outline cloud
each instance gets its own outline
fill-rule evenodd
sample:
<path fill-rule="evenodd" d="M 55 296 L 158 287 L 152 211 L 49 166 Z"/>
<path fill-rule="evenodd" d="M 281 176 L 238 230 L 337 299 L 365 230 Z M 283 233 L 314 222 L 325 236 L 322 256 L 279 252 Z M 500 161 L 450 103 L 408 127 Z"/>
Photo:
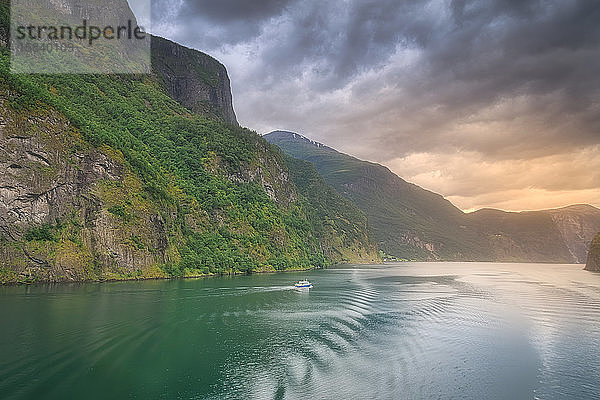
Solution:
<path fill-rule="evenodd" d="M 464 209 L 473 209 L 491 206 L 510 209 L 534 209 L 544 201 L 548 203 L 547 207 L 556 207 L 567 204 L 589 202 L 600 205 L 600 145 L 572 152 L 519 160 L 491 161 L 480 153 L 460 152 L 434 153 L 414 153 L 404 157 L 391 160 L 388 164 L 391 168 L 410 181 L 444 194 L 458 206 Z"/>
<path fill-rule="evenodd" d="M 224 62 L 230 71 L 237 115 L 242 123 L 263 133 L 278 128 L 297 131 L 356 156 L 386 164 L 401 175 L 406 174 L 406 162 L 426 154 L 435 161 L 422 164 L 421 178 L 438 171 L 439 161 L 450 157 L 447 172 L 434 181 L 420 180 L 418 173 L 403 176 L 449 196 L 476 197 L 481 200 L 460 200 L 460 204 L 482 204 L 483 200 L 505 205 L 511 192 L 529 187 L 556 193 L 557 185 L 533 171 L 543 170 L 557 177 L 563 190 L 594 190 L 600 186 L 594 170 L 583 168 L 586 160 L 595 165 L 600 137 L 600 7 L 592 0 L 521 1 L 511 0 L 400 1 L 396 0 L 361 1 L 355 0 L 310 1 L 290 0 L 208 2 L 182 0 L 159 17 L 162 28 L 172 39 L 207 52 Z M 494 181 L 488 176 L 465 176 L 464 172 L 478 167 L 485 161 L 496 171 Z M 500 179 L 503 172 L 510 176 L 520 165 L 523 169 L 518 180 Z M 577 153 L 578 168 L 564 161 Z M 550 160 L 563 160 L 549 167 L 545 164 Z M 498 182 L 502 191 L 489 183 Z"/>

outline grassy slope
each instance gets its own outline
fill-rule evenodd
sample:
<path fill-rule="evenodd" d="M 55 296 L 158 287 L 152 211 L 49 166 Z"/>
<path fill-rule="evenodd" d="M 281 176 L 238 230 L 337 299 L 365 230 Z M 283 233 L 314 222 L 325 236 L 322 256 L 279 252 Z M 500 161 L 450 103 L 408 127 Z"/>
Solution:
<path fill-rule="evenodd" d="M 482 238 L 487 238 L 487 243 L 482 242 L 482 246 L 488 245 L 491 249 L 493 260 L 512 261 L 534 260 L 541 262 L 562 262 L 567 263 L 572 262 L 572 258 L 549 212 L 541 211 L 536 212 L 510 213 L 498 210 L 484 209 L 465 215 L 466 224 L 482 233 Z"/>

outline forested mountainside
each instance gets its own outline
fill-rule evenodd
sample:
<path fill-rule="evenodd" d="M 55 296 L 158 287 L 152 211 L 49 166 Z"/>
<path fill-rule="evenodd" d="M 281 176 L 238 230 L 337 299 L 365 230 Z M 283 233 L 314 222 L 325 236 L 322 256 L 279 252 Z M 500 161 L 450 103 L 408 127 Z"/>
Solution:
<path fill-rule="evenodd" d="M 497 210 L 483 210 L 466 214 L 439 195 L 403 180 L 384 166 L 355 158 L 291 132 L 276 131 L 263 136 L 270 142 L 278 146 L 288 154 L 312 163 L 327 182 L 343 195 L 353 202 L 366 214 L 375 239 L 381 250 L 394 257 L 416 260 L 435 260 L 569 262 L 581 263 L 585 262 L 588 246 L 594 235 L 600 228 L 600 210 L 588 205 L 573 206 L 555 210 L 514 213 Z"/>
<path fill-rule="evenodd" d="M 225 68 L 209 56 L 156 37 L 152 41 L 153 74 L 143 75 L 45 75 L 11 74 L 6 37 L 1 38 L 0 57 L 0 282 L 124 279 L 277 270 L 323 266 L 335 261 L 352 261 L 378 257 L 363 223 L 331 226 L 325 217 L 344 214 L 344 210 L 328 210 L 328 203 L 312 209 L 310 185 L 297 190 L 282 154 L 253 131 L 238 126 L 233 112 L 229 82 Z M 0 1 L 1 26 L 6 33 L 9 18 L 7 1 Z"/>
<path fill-rule="evenodd" d="M 300 194 L 304 199 L 305 209 L 318 237 L 322 238 L 321 246 L 326 257 L 335 262 L 373 263 L 381 260 L 378 254 L 378 249 L 372 237 L 365 214 L 353 203 L 336 192 L 334 188 L 327 184 L 311 163 L 285 155 L 285 162 L 290 172 L 290 176 Z"/>

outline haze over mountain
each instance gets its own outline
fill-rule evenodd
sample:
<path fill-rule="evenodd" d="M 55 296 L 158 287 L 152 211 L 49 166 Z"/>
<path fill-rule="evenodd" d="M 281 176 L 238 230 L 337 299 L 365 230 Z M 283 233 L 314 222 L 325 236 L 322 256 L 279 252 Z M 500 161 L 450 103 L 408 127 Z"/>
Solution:
<path fill-rule="evenodd" d="M 337 191 L 351 200 L 366 214 L 376 240 L 381 249 L 388 254 L 403 258 L 426 260 L 529 261 L 542 262 L 585 262 L 589 243 L 600 228 L 600 209 L 587 205 L 578 205 L 557 209 L 517 213 L 486 209 L 471 213 L 464 213 L 440 195 L 421 188 L 398 177 L 386 167 L 357 159 L 295 133 L 283 131 L 274 131 L 263 137 L 292 156 L 311 162 L 323 176 Z"/>

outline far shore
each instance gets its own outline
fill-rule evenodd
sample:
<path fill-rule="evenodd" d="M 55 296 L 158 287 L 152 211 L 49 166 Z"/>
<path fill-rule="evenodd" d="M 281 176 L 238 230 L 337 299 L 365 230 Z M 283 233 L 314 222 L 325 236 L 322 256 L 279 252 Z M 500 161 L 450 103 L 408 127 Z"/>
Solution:
<path fill-rule="evenodd" d="M 0 283 L 0 287 L 17 286 L 22 286 L 52 284 L 94 283 L 122 282 L 137 281 L 164 280 L 176 280 L 240 276 L 258 274 L 270 274 L 309 271 L 347 265 L 380 265 L 391 264 L 414 263 L 446 263 L 475 264 L 482 263 L 505 264 L 537 264 L 560 265 L 574 265 L 586 267 L 583 263 L 568 263 L 536 262 L 530 261 L 526 262 L 512 261 L 441 261 L 439 260 L 433 261 L 387 260 L 379 263 L 338 263 L 325 267 L 294 268 L 282 270 L 258 270 L 249 272 L 235 271 L 220 273 L 194 274 L 179 276 L 155 276 L 139 277 L 135 276 L 129 277 L 108 277 L 103 279 L 87 280 L 40 280 L 9 282 L 4 282 Z"/>

